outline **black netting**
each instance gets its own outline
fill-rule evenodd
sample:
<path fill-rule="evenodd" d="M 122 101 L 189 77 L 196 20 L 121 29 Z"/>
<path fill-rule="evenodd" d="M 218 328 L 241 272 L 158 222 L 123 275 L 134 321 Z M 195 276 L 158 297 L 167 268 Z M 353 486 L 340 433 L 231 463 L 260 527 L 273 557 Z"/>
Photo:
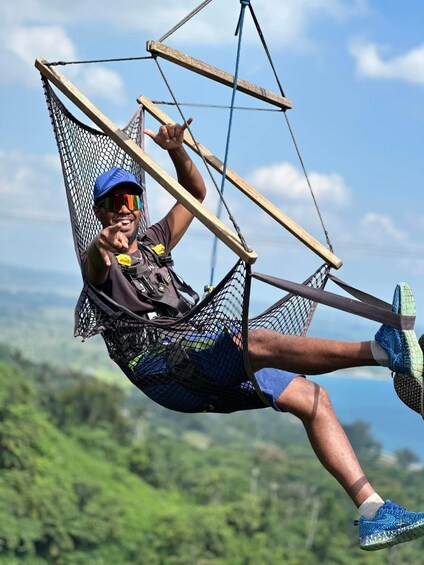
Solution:
<path fill-rule="evenodd" d="M 105 341 L 109 354 L 131 381 L 153 400 L 171 409 L 186 412 L 211 411 L 224 412 L 266 406 L 265 400 L 257 386 L 246 356 L 248 329 L 265 328 L 288 334 L 305 335 L 316 306 L 313 301 L 289 293 L 261 315 L 249 321 L 248 314 L 251 279 L 250 267 L 240 260 L 214 290 L 185 316 L 178 319 L 162 318 L 151 321 L 136 316 L 111 300 L 85 282 L 76 310 L 75 334 L 84 338 L 101 333 Z M 132 172 L 144 187 L 144 171 L 105 134 L 85 125 L 73 117 L 44 79 L 45 92 L 61 159 L 78 258 L 101 228 L 92 211 L 92 188 L 98 175 L 116 165 Z M 142 144 L 143 112 L 139 109 L 125 130 L 126 134 L 137 143 Z M 329 269 L 324 264 L 305 284 L 317 288 L 324 286 Z M 142 220 L 141 232 L 149 225 L 147 202 L 144 202 L 145 216 Z"/>
<path fill-rule="evenodd" d="M 148 321 L 116 308 L 109 303 L 112 311 L 105 317 L 102 305 L 98 300 L 98 294 L 87 287 L 86 301 L 99 306 L 101 318 L 105 324 L 102 332 L 111 358 L 115 360 L 131 381 L 153 400 L 169 408 L 186 412 L 211 411 L 227 412 L 238 409 L 263 405 L 255 393 L 252 384 L 245 375 L 243 356 L 243 326 L 244 312 L 247 308 L 246 265 L 239 261 L 228 275 L 200 305 L 194 308 L 182 319 L 160 319 L 156 321 Z"/>
<path fill-rule="evenodd" d="M 47 80 L 43 78 L 43 85 L 58 146 L 61 160 L 75 245 L 79 261 L 81 253 L 100 230 L 102 225 L 94 216 L 92 209 L 93 204 L 92 191 L 96 178 L 102 173 L 114 167 L 120 167 L 133 173 L 141 185 L 145 189 L 145 172 L 134 160 L 103 132 L 95 129 L 77 120 L 66 108 L 53 91 Z M 140 106 L 129 123 L 122 131 L 131 139 L 143 147 L 144 114 L 143 110 Z M 150 223 L 149 219 L 146 192 L 144 189 L 143 194 L 144 206 L 140 226 L 140 231 L 142 234 Z"/>

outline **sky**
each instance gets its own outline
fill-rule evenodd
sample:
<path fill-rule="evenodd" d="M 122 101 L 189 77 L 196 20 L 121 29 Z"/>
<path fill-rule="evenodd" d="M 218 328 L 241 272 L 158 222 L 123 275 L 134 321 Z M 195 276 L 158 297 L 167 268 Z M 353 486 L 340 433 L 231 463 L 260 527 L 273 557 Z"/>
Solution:
<path fill-rule="evenodd" d="M 419 317 L 424 317 L 424 211 L 423 207 L 424 49 L 422 0 L 378 2 L 374 0 L 251 0 L 285 94 L 294 103 L 287 115 L 334 251 L 345 263 L 336 275 L 349 283 L 390 302 L 396 282 L 406 280 L 415 292 Z M 87 0 L 18 0 L 2 3 L 0 10 L 0 99 L 2 104 L 0 138 L 0 268 L 16 265 L 75 273 L 77 269 L 58 155 L 34 59 L 41 56 L 49 61 L 73 61 L 147 56 L 146 41 L 157 40 L 200 4 L 200 0 L 129 0 L 96 2 Z M 238 92 L 235 105 L 261 110 L 235 110 L 229 148 L 229 166 L 324 244 L 325 238 L 282 112 L 268 111 L 273 108 Z M 58 69 L 110 119 L 122 127 L 134 113 L 139 94 L 158 101 L 172 100 L 155 62 L 151 60 L 62 66 Z M 259 254 L 255 270 L 301 282 L 322 262 L 227 183 L 224 196 L 248 244 Z M 231 90 L 165 61 L 159 62 L 186 116 L 193 116 L 192 135 L 223 159 L 228 127 Z M 168 45 L 234 74 L 238 39 L 234 33 L 241 7 L 239 0 L 214 0 L 164 42 Z M 175 252 L 177 271 L 198 290 L 209 282 L 213 236 L 196 220 Z M 278 87 L 247 9 L 240 53 L 240 78 L 277 93 Z M 173 202 L 163 189 L 151 181 L 147 182 L 152 220 L 160 219 Z M 237 259 L 220 244 L 218 248 L 217 280 Z M 145 150 L 172 174 L 168 156 L 148 139 Z M 203 169 L 208 186 L 207 208 L 216 213 L 217 197 L 213 184 Z M 267 300 L 275 292 L 263 287 L 253 288 L 257 300 Z M 175 120 L 181 120 L 174 106 L 159 106 Z M 151 119 L 147 126 L 154 130 L 158 125 Z M 212 109 L 203 105 L 225 106 Z"/>

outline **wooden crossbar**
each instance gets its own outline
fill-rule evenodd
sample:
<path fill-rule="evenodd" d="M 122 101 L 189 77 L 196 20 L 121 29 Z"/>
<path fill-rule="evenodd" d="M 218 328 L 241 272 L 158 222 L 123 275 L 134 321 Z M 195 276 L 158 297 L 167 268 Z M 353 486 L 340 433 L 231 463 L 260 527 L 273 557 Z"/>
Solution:
<path fill-rule="evenodd" d="M 67 79 L 54 68 L 48 66 L 45 60 L 37 58 L 35 62 L 35 66 L 45 78 L 53 84 L 64 94 L 102 130 L 108 135 L 155 180 L 183 205 L 224 243 L 246 263 L 252 264 L 257 260 L 257 255 L 254 251 L 245 249 L 236 234 L 231 231 L 225 224 L 209 211 L 182 186 L 176 181 L 116 125 L 104 115 Z"/>
<path fill-rule="evenodd" d="M 227 168 L 226 174 L 226 178 L 257 205 L 304 244 L 315 253 L 336 269 L 339 269 L 343 264 L 341 260 L 308 233 L 278 208 L 259 193 L 250 185 L 233 171 Z M 202 154 L 206 161 L 216 170 L 221 173 L 223 172 L 223 163 L 204 146 L 195 143 L 187 129 L 184 133 L 184 140 L 185 144 L 198 154 Z M 170 117 L 145 96 L 140 96 L 137 100 L 146 110 L 162 124 L 175 123 Z"/>
<path fill-rule="evenodd" d="M 158 42 L 150 41 L 146 44 L 146 49 L 155 56 L 158 56 L 203 76 L 230 87 L 234 87 L 234 76 L 228 73 L 183 53 Z M 238 79 L 237 84 L 237 90 L 275 106 L 283 110 L 289 109 L 293 107 L 293 103 L 286 98 L 266 90 L 244 80 Z"/>

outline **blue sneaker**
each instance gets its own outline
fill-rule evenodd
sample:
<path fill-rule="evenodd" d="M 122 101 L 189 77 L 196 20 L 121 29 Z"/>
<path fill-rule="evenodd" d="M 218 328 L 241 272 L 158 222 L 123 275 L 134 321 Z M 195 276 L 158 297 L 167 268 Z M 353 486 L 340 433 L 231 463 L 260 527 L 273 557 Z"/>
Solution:
<path fill-rule="evenodd" d="M 373 519 L 369 520 L 362 517 L 355 523 L 359 523 L 359 545 L 361 549 L 371 551 L 386 548 L 403 542 L 410 541 L 424 535 L 424 512 L 410 512 L 387 499 L 384 504 L 377 512 Z"/>
<path fill-rule="evenodd" d="M 421 378 L 423 374 L 423 352 L 420 347 L 418 340 L 413 330 L 400 330 L 383 324 L 375 336 L 375 339 L 389 355 L 389 367 L 394 373 L 406 374 L 416 378 Z M 393 300 L 392 311 L 403 315 L 412 316 L 416 315 L 415 301 L 410 287 L 405 283 L 399 283 L 396 287 Z"/>

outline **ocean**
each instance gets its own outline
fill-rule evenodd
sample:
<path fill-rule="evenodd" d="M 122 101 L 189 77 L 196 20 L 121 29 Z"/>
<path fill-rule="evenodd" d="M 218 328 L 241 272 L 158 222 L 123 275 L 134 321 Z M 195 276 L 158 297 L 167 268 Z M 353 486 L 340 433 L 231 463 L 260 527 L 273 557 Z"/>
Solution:
<path fill-rule="evenodd" d="M 390 374 L 387 370 L 387 379 L 383 378 L 374 379 L 361 376 L 357 378 L 353 375 L 343 375 L 313 377 L 313 380 L 325 387 L 329 393 L 336 413 L 342 423 L 348 424 L 361 420 L 368 423 L 373 437 L 381 444 L 384 451 L 393 452 L 397 450 L 407 448 L 414 452 L 424 465 L 424 422 L 421 416 L 404 405 L 395 392 Z"/>
<path fill-rule="evenodd" d="M 348 370 L 311 378 L 326 388 L 330 395 L 335 411 L 341 422 L 349 424 L 361 419 L 369 424 L 372 435 L 381 444 L 384 451 L 391 452 L 401 449 L 407 448 L 414 452 L 424 464 L 424 419 L 401 402 L 394 389 L 390 370 L 379 367 Z M 321 306 L 317 311 L 308 334 L 315 337 L 348 341 L 365 341 L 373 338 L 379 324 L 365 319 Z M 422 317 L 417 317 L 416 334 L 421 335 L 424 331 Z M 254 308 L 261 312 L 259 303 L 254 303 Z"/>

